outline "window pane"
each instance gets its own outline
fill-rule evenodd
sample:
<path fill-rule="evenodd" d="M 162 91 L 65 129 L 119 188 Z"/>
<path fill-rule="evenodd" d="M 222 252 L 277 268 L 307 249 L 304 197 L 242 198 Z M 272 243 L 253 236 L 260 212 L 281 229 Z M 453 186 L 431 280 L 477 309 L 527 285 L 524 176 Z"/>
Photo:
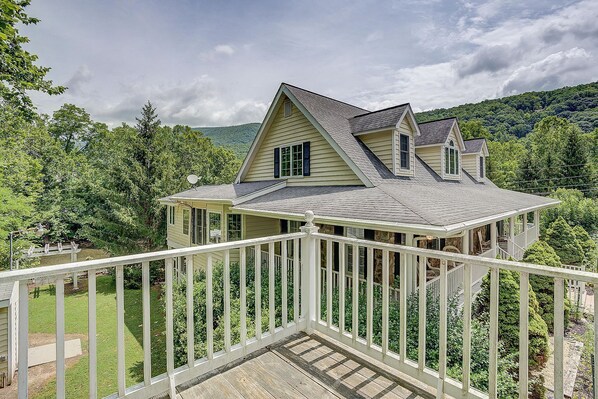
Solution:
<path fill-rule="evenodd" d="M 291 166 L 291 160 L 290 147 L 282 147 L 281 150 L 281 173 L 280 173 L 282 177 L 286 177 L 290 176 Z"/>
<path fill-rule="evenodd" d="M 183 212 L 183 223 L 182 228 L 183 234 L 188 235 L 189 233 L 190 216 L 190 212 L 189 209 L 184 209 Z"/>
<path fill-rule="evenodd" d="M 403 169 L 408 169 L 410 168 L 409 149 L 409 136 L 401 134 L 400 137 L 400 167 Z"/>
<path fill-rule="evenodd" d="M 209 241 L 215 243 L 219 242 L 221 237 L 221 213 L 213 213 L 209 212 Z"/>
<path fill-rule="evenodd" d="M 445 149 L 445 173 L 448 174 L 450 173 L 450 161 L 449 150 L 447 146 Z"/>
<path fill-rule="evenodd" d="M 241 230 L 242 232 L 241 219 L 241 215 L 235 214 L 229 214 L 228 218 L 227 241 L 233 241 L 240 240 L 242 235 Z"/>
<path fill-rule="evenodd" d="M 484 178 L 485 169 L 484 166 L 484 158 L 482 157 L 480 157 L 480 177 L 483 178 Z"/>
<path fill-rule="evenodd" d="M 302 144 L 292 146 L 292 161 L 293 159 L 292 174 L 294 176 L 303 176 L 303 148 Z"/>

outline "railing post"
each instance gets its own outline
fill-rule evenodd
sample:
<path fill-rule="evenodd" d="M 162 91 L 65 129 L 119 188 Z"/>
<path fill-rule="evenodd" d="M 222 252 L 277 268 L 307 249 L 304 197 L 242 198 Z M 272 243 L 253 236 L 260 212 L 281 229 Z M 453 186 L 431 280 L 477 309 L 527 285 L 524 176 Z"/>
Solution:
<path fill-rule="evenodd" d="M 497 227 L 496 222 L 492 222 L 490 225 L 491 246 L 492 251 L 492 258 L 495 258 L 497 254 L 497 245 L 498 247 L 497 240 Z"/>
<path fill-rule="evenodd" d="M 301 263 L 302 267 L 301 302 L 301 314 L 306 320 L 306 331 L 309 335 L 313 332 L 316 321 L 316 290 L 320 288 L 316 286 L 316 269 L 320 260 L 316 258 L 316 251 L 314 234 L 320 229 L 312 223 L 315 217 L 313 211 L 307 211 L 305 214 L 306 225 L 301 227 L 301 231 L 308 235 L 302 239 L 302 249 Z"/>
<path fill-rule="evenodd" d="M 514 233 L 515 223 L 515 219 L 513 215 L 509 219 L 509 235 L 507 245 L 507 250 L 510 256 L 514 258 L 514 252 L 515 248 L 514 243 L 514 237 L 515 237 Z"/>

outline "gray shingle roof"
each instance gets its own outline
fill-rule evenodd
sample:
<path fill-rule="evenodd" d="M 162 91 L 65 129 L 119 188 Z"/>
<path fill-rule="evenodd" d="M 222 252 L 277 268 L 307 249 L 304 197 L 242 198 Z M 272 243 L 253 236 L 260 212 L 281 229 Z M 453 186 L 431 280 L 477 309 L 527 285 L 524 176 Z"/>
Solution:
<path fill-rule="evenodd" d="M 445 119 L 418 124 L 421 134 L 415 137 L 415 145 L 417 146 L 441 144 L 445 143 L 450 133 L 452 127 L 456 121 L 456 118 L 449 118 Z"/>
<path fill-rule="evenodd" d="M 473 153 L 477 153 L 481 152 L 484 144 L 486 140 L 484 138 L 480 138 L 476 139 L 464 140 L 465 145 L 465 149 L 463 152 L 464 154 Z"/>
<path fill-rule="evenodd" d="M 5 301 L 9 300 L 12 295 L 13 289 L 15 285 L 15 283 L 11 282 L 9 283 L 4 283 L 0 284 L 0 301 Z"/>
<path fill-rule="evenodd" d="M 500 189 L 487 179 L 478 182 L 464 171 L 461 181 L 444 181 L 416 155 L 415 160 L 415 177 L 395 176 L 353 132 L 395 126 L 407 105 L 399 106 L 375 112 L 371 112 L 288 84 L 282 84 L 288 91 L 329 135 L 333 142 L 366 177 L 373 183 L 374 187 L 351 186 L 318 186 L 286 187 L 273 190 L 234 206 L 234 209 L 303 215 L 306 210 L 312 210 L 316 216 L 359 220 L 434 226 L 444 228 L 487 217 L 555 204 L 553 199 Z M 233 200 L 266 189 L 282 180 L 214 186 L 203 186 L 163 199 L 168 200 L 180 198 L 215 199 Z M 421 135 L 416 137 L 415 145 L 441 144 L 445 142 L 456 119 L 447 119 L 419 124 Z"/>
<path fill-rule="evenodd" d="M 408 104 L 404 104 L 356 116 L 349 120 L 351 128 L 351 132 L 356 135 L 356 133 L 395 127 L 408 107 Z"/>
<path fill-rule="evenodd" d="M 365 113 L 369 113 L 369 111 L 287 84 L 283 84 L 290 92 L 305 108 L 330 136 L 341 149 L 355 164 L 364 175 L 374 184 L 380 179 L 384 177 L 381 173 L 381 171 L 375 160 L 377 159 L 371 152 L 352 135 L 349 119 Z"/>
<path fill-rule="evenodd" d="M 213 199 L 233 200 L 256 192 L 272 186 L 273 185 L 283 183 L 279 180 L 270 180 L 268 181 L 250 182 L 246 183 L 217 185 L 207 185 L 201 186 L 184 191 L 161 199 L 162 200 L 193 199 Z"/>
<path fill-rule="evenodd" d="M 445 227 L 499 214 L 555 203 L 553 199 L 500 189 L 491 183 L 479 183 L 471 178 L 464 178 L 460 181 L 444 181 L 420 160 L 416 157 L 416 178 L 405 178 L 387 179 L 376 187 L 369 188 L 363 187 L 331 186 L 287 187 L 269 194 L 264 195 L 234 207 L 241 210 L 277 212 L 301 215 L 308 210 L 312 210 L 316 216 L 394 223 L 430 225 L 438 227 Z"/>

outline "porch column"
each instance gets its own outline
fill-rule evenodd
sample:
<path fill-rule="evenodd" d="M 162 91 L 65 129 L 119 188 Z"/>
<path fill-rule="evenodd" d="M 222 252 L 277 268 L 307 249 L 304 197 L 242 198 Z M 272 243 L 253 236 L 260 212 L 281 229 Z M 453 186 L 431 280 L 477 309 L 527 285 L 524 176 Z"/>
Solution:
<path fill-rule="evenodd" d="M 540 239 L 540 211 L 534 211 L 534 226 L 536 229 L 536 241 Z"/>
<path fill-rule="evenodd" d="M 470 251 L 470 234 L 471 230 L 467 230 L 465 234 L 463 235 L 462 240 L 462 253 L 468 255 Z"/>
<path fill-rule="evenodd" d="M 406 276 L 400 276 L 401 279 L 405 278 L 407 282 L 407 296 L 413 292 L 415 288 L 417 272 L 415 270 L 416 260 L 416 256 L 412 255 L 409 255 L 404 257 L 406 261 Z M 413 247 L 414 245 L 414 233 L 405 233 L 405 245 Z"/>
<path fill-rule="evenodd" d="M 508 252 L 510 256 L 514 257 L 514 232 L 515 218 L 516 217 L 512 216 L 509 219 L 509 240 L 507 244 Z"/>
<path fill-rule="evenodd" d="M 301 310 L 301 314 L 306 320 L 306 330 L 307 334 L 313 333 L 316 320 L 316 290 L 320 288 L 316 286 L 316 268 L 319 267 L 320 259 L 316 259 L 316 241 L 312 234 L 317 232 L 319 228 L 312 223 L 315 217 L 312 211 L 307 211 L 305 214 L 306 225 L 301 227 L 301 231 L 308 236 L 302 239 L 301 265 L 302 269 L 301 278 L 302 276 Z"/>
<path fill-rule="evenodd" d="M 492 222 L 491 224 L 490 222 L 490 233 L 491 241 L 490 245 L 492 250 L 493 258 L 495 258 L 497 254 L 497 244 L 498 246 L 497 239 L 497 226 L 496 222 Z"/>
<path fill-rule="evenodd" d="M 528 228 L 527 226 L 528 214 L 526 211 L 523 215 L 523 226 L 524 244 L 524 248 L 526 249 L 528 245 L 527 238 L 527 232 Z"/>

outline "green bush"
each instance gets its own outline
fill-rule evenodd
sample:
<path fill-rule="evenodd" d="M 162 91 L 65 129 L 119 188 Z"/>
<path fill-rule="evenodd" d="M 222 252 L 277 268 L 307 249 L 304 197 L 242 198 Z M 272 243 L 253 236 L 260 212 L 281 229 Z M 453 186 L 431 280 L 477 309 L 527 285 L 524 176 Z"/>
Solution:
<path fill-rule="evenodd" d="M 520 325 L 519 321 L 520 299 L 520 283 L 518 273 L 502 269 L 499 274 L 499 313 L 498 317 L 499 327 L 499 340 L 504 343 L 505 349 L 508 353 L 518 353 L 519 347 Z M 532 365 L 543 365 L 548 357 L 548 329 L 546 323 L 540 315 L 540 307 L 534 291 L 530 284 L 529 291 L 529 360 Z M 488 319 L 490 305 L 490 279 L 488 274 L 483 280 L 481 290 L 476 299 L 475 306 L 475 314 L 483 321 Z"/>
<path fill-rule="evenodd" d="M 194 273 L 193 297 L 195 360 L 207 356 L 206 294 L 206 275 L 204 270 L 199 270 Z M 186 280 L 183 276 L 179 282 L 175 282 L 173 286 L 173 306 L 175 363 L 177 367 L 186 363 L 187 355 L 186 298 Z M 213 334 L 214 351 L 224 350 L 224 331 L 225 327 L 224 318 L 224 268 L 222 262 L 216 262 L 213 266 L 212 278 Z M 231 346 L 240 342 L 241 329 L 240 316 L 240 268 L 238 263 L 232 262 L 230 266 L 230 306 Z M 246 325 L 248 338 L 255 336 L 255 271 L 252 257 L 248 258 L 246 270 Z M 261 327 L 263 333 L 269 329 L 269 272 L 267 267 L 261 267 Z M 282 283 L 280 273 L 275 274 L 275 324 L 278 328 L 282 323 Z M 290 272 L 288 276 L 287 307 L 288 320 L 292 320 L 293 312 L 293 280 Z"/>
<path fill-rule="evenodd" d="M 596 265 L 598 257 L 598 246 L 594 240 L 590 236 L 588 232 L 580 225 L 573 226 L 573 232 L 583 251 L 584 257 L 584 264 L 588 270 L 592 271 L 596 271 Z"/>
<path fill-rule="evenodd" d="M 530 284 L 536 294 L 537 300 L 540 304 L 539 311 L 541 317 L 545 321 L 549 331 L 553 333 L 554 323 L 554 279 L 546 276 L 530 275 Z M 528 248 L 524 254 L 523 262 L 555 267 L 562 267 L 559 257 L 553 248 L 544 241 L 537 241 Z M 565 311 L 565 328 L 568 324 L 571 306 L 569 299 L 565 297 L 564 305 Z"/>
<path fill-rule="evenodd" d="M 576 237 L 571 226 L 567 223 L 563 217 L 558 217 L 550 226 L 546 231 L 545 240 L 550 247 L 552 247 L 563 263 L 573 265 L 582 265 L 584 258 L 584 252 L 582 247 Z"/>

